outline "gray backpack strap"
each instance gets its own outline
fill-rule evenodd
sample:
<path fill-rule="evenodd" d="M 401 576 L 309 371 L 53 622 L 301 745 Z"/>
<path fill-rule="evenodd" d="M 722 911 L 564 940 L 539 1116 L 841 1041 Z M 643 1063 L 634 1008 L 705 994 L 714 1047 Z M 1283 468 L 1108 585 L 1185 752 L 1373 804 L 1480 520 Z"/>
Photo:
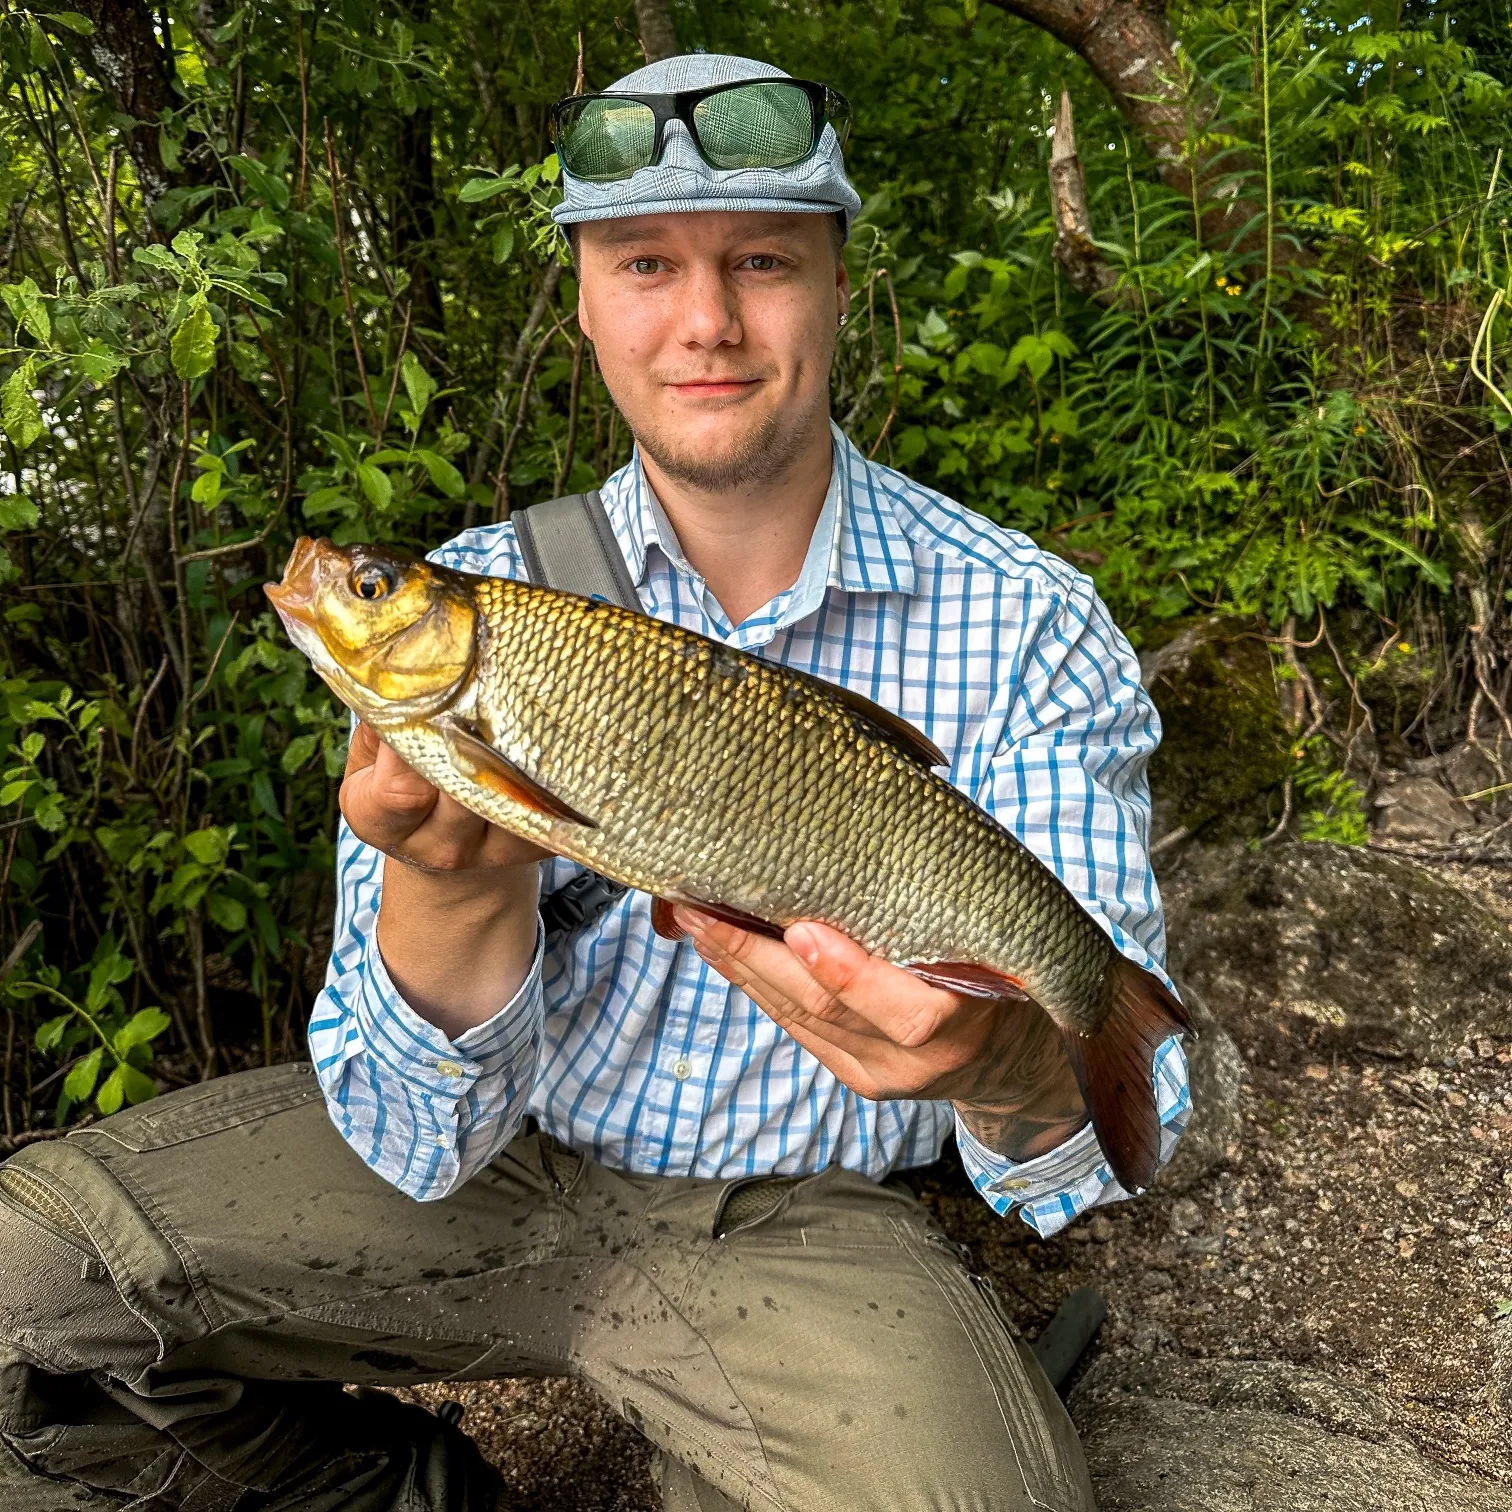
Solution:
<path fill-rule="evenodd" d="M 512 516 L 530 582 L 563 591 L 601 599 L 641 613 L 639 597 L 597 490 L 536 503 Z"/>
<path fill-rule="evenodd" d="M 537 503 L 511 516 L 530 583 L 604 600 L 637 612 L 644 612 L 598 490 Z M 569 934 L 594 923 L 628 891 L 628 887 L 588 869 L 541 900 L 540 913 L 547 938 Z"/>

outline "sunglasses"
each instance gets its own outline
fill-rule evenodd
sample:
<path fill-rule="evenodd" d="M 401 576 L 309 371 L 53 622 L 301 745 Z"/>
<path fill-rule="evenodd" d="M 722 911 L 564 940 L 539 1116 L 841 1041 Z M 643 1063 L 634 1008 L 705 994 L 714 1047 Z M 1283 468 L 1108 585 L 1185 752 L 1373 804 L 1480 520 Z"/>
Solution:
<path fill-rule="evenodd" d="M 682 121 L 704 161 L 715 169 L 784 168 L 800 163 L 815 151 L 828 124 L 843 145 L 850 123 L 849 104 L 839 92 L 816 82 L 785 78 L 737 82 L 668 94 L 614 93 L 577 95 L 561 100 L 551 108 L 550 135 L 563 167 L 576 178 L 599 183 L 622 180 L 660 161 L 667 125 L 674 119 Z"/>

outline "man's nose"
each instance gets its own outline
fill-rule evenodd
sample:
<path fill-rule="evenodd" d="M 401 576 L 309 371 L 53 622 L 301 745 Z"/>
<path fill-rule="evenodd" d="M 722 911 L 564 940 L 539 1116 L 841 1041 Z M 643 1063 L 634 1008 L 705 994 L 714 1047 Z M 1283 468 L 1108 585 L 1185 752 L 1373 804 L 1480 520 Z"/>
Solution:
<path fill-rule="evenodd" d="M 686 346 L 710 349 L 724 345 L 738 345 L 743 338 L 738 299 L 735 288 L 717 263 L 699 261 L 689 268 L 678 292 L 679 341 Z"/>

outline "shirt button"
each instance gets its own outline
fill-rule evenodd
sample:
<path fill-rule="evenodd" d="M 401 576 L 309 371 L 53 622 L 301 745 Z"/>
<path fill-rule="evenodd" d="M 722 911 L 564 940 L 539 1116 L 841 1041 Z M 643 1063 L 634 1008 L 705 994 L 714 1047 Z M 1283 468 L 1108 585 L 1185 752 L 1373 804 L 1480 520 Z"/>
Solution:
<path fill-rule="evenodd" d="M 454 1060 L 444 1059 L 435 1062 L 435 1068 L 438 1073 L 447 1077 L 457 1077 L 463 1074 L 463 1067 Z"/>
<path fill-rule="evenodd" d="M 684 1057 L 679 1059 L 672 1065 L 672 1074 L 679 1082 L 686 1081 L 692 1074 L 692 1063 Z"/>

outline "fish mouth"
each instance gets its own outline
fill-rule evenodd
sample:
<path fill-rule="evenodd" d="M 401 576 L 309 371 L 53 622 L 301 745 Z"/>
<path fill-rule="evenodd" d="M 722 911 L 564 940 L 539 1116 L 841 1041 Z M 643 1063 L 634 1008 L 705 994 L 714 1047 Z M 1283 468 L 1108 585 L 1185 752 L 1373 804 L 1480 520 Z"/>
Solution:
<path fill-rule="evenodd" d="M 331 558 L 340 558 L 340 550 L 327 538 L 300 537 L 294 545 L 280 582 L 264 584 L 264 592 L 285 624 L 292 629 L 296 625 L 315 630 L 315 603 L 317 592 L 333 563 Z"/>

